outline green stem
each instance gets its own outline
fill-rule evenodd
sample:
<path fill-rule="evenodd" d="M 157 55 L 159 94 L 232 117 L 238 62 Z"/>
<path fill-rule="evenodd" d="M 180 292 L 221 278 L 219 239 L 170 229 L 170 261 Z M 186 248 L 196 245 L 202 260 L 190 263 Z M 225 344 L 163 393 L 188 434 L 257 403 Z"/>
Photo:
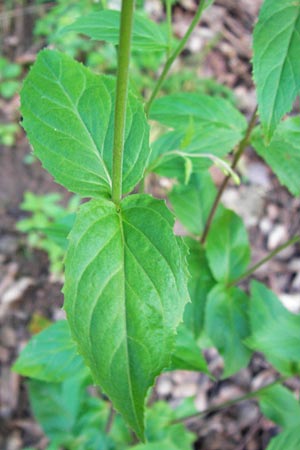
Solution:
<path fill-rule="evenodd" d="M 251 267 L 243 274 L 228 284 L 228 287 L 231 287 L 237 284 L 244 279 L 249 277 L 251 275 L 259 268 L 266 263 L 283 250 L 289 246 L 294 244 L 295 243 L 300 241 L 300 236 L 294 236 L 294 237 L 290 239 L 283 244 L 277 247 L 264 258 L 257 263 Z"/>
<path fill-rule="evenodd" d="M 189 415 L 181 417 L 172 421 L 172 424 L 180 423 L 187 420 L 197 417 L 206 415 L 229 407 L 237 403 L 256 397 L 261 393 L 278 384 L 282 383 L 288 379 L 288 377 L 281 377 L 273 382 L 255 391 L 246 394 L 218 405 L 214 405 L 202 411 Z"/>
<path fill-rule="evenodd" d="M 223 193 L 231 177 L 231 174 L 228 174 L 224 179 L 222 183 L 219 188 L 217 195 L 211 209 L 207 220 L 205 226 L 200 242 L 204 245 L 212 223 L 214 217 Z M 250 139 L 251 133 L 254 127 L 256 122 L 257 112 L 257 106 L 252 115 L 247 128 L 244 138 L 240 142 L 231 165 L 231 169 L 233 170 L 235 169 L 240 158 L 248 144 Z"/>
<path fill-rule="evenodd" d="M 167 60 L 160 76 L 157 81 L 153 91 L 150 98 L 145 106 L 145 111 L 148 116 L 150 108 L 160 89 L 172 65 L 175 60 L 179 55 L 184 48 L 190 36 L 197 25 L 201 17 L 205 4 L 204 0 L 200 0 L 198 8 L 192 21 L 187 31 L 184 36 L 181 40 L 177 47 Z"/>
<path fill-rule="evenodd" d="M 118 64 L 116 90 L 115 113 L 114 143 L 113 148 L 113 160 L 112 183 L 112 199 L 116 205 L 119 205 L 122 194 L 122 174 L 123 160 L 124 138 L 126 115 L 126 108 L 128 93 L 129 67 L 130 59 L 130 52 L 134 10 L 134 0 L 122 0 L 121 17 L 118 58 Z"/>
<path fill-rule="evenodd" d="M 172 9 L 171 0 L 167 0 L 166 5 L 167 20 L 168 32 L 168 52 L 167 56 L 169 57 L 170 55 L 172 43 Z"/>

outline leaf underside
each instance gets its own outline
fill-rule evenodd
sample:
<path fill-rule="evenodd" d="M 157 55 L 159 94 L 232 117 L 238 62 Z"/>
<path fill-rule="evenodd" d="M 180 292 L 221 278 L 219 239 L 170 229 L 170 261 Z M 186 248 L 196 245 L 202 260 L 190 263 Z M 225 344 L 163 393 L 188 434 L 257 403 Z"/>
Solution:
<path fill-rule="evenodd" d="M 172 234 L 173 218 L 163 202 L 144 195 L 133 195 L 124 199 L 121 204 L 121 211 L 117 212 L 115 204 L 107 200 L 94 200 L 82 206 L 70 236 L 70 244 L 66 259 L 65 306 L 70 327 L 79 349 L 97 382 L 139 437 L 143 440 L 144 428 L 143 418 L 145 397 L 156 376 L 168 365 L 173 347 L 175 331 L 182 317 L 184 306 L 188 298 L 183 258 L 184 250 L 182 242 Z"/>

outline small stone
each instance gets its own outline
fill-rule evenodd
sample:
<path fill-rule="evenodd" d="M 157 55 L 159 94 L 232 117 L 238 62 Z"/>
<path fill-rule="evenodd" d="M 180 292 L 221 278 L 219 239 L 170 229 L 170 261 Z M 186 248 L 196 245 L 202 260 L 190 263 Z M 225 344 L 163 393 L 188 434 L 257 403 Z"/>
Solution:
<path fill-rule="evenodd" d="M 267 213 L 270 220 L 274 222 L 279 217 L 280 211 L 277 205 L 270 203 L 271 204 L 267 205 Z"/>
<path fill-rule="evenodd" d="M 281 294 L 279 297 L 279 298 L 283 304 L 290 312 L 295 313 L 300 313 L 300 294 Z"/>
<path fill-rule="evenodd" d="M 160 396 L 165 397 L 171 394 L 173 390 L 173 385 L 172 381 L 168 378 L 165 376 L 163 375 L 159 377 L 157 382 L 156 387 L 157 392 Z"/>
<path fill-rule="evenodd" d="M 281 244 L 287 239 L 287 233 L 286 228 L 281 224 L 279 224 L 274 227 L 269 236 L 268 239 L 267 245 L 269 250 L 273 250 Z"/>
<path fill-rule="evenodd" d="M 259 223 L 259 227 L 261 231 L 264 235 L 268 235 L 269 234 L 271 230 L 273 225 L 271 221 L 268 217 L 264 217 Z"/>
<path fill-rule="evenodd" d="M 273 370 L 269 369 L 270 370 L 264 370 L 254 377 L 251 384 L 251 388 L 254 392 L 255 391 L 271 383 L 275 380 L 275 374 Z"/>

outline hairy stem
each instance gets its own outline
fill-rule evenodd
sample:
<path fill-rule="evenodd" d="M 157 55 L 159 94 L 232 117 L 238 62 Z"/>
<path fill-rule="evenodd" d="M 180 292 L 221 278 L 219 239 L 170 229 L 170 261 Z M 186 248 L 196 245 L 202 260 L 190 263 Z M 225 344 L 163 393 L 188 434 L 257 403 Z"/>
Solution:
<path fill-rule="evenodd" d="M 237 403 L 253 398 L 257 397 L 258 395 L 271 387 L 282 383 L 288 379 L 288 377 L 281 377 L 273 382 L 257 390 L 231 400 L 225 402 L 218 405 L 214 405 L 202 411 L 189 415 L 181 417 L 172 421 L 172 424 L 176 423 L 180 423 L 187 420 L 191 419 L 195 417 L 204 416 L 213 412 L 217 412 L 218 411 L 229 407 Z"/>
<path fill-rule="evenodd" d="M 145 111 L 148 116 L 150 108 L 160 89 L 172 65 L 175 60 L 183 50 L 190 36 L 197 25 L 201 17 L 205 4 L 204 0 L 200 0 L 197 10 L 193 19 L 187 31 L 181 40 L 177 47 L 167 60 L 160 76 L 157 81 L 153 91 L 150 98 L 145 106 Z"/>
<path fill-rule="evenodd" d="M 112 192 L 112 199 L 116 205 L 119 205 L 122 194 L 122 172 L 123 162 L 124 136 L 126 116 L 126 107 L 128 95 L 128 87 L 129 71 L 130 55 L 131 39 L 133 23 L 134 7 L 134 0 L 122 0 L 121 17 L 118 58 L 117 82 L 116 85 L 115 117 L 114 139 L 113 150 Z"/>
<path fill-rule="evenodd" d="M 290 239 L 283 244 L 277 247 L 264 258 L 257 263 L 251 267 L 243 274 L 228 284 L 228 287 L 231 287 L 237 284 L 244 279 L 249 277 L 251 275 L 259 268 L 266 263 L 283 250 L 293 244 L 300 241 L 300 236 L 294 236 L 294 237 Z"/>
<path fill-rule="evenodd" d="M 222 183 L 219 188 L 217 195 L 211 209 L 207 220 L 205 226 L 200 242 L 204 245 L 208 234 L 214 217 L 223 193 L 231 177 L 231 174 L 228 174 L 224 179 Z M 249 142 L 251 134 L 256 122 L 257 112 L 257 107 L 256 107 L 250 119 L 244 138 L 240 142 L 231 165 L 231 169 L 234 170 L 236 167 L 238 162 Z"/>

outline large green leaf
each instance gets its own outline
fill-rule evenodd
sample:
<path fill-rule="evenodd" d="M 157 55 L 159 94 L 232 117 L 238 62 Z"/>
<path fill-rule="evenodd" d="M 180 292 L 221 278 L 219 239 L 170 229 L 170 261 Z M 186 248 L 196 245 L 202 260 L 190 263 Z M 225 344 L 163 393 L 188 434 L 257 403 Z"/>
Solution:
<path fill-rule="evenodd" d="M 248 306 L 250 301 L 245 293 L 236 287 L 228 289 L 222 285 L 218 285 L 209 293 L 207 302 L 205 322 L 205 331 L 224 359 L 225 367 L 223 375 L 224 378 L 228 377 L 247 365 L 252 354 L 242 341 L 250 334 L 247 314 Z"/>
<path fill-rule="evenodd" d="M 77 354 L 75 342 L 72 340 L 67 321 L 63 320 L 55 323 L 33 337 L 22 351 L 12 369 L 24 376 L 50 382 L 60 382 L 70 377 L 75 374 L 87 375 L 89 372 L 85 365 L 81 356 Z"/>
<path fill-rule="evenodd" d="M 251 286 L 250 320 L 251 326 L 251 336 L 245 341 L 252 349 L 264 353 L 267 359 L 281 372 L 288 375 L 300 374 L 300 316 L 290 313 L 281 303 L 273 292 L 268 289 L 262 284 L 254 281 Z"/>
<path fill-rule="evenodd" d="M 231 210 L 224 210 L 213 222 L 208 235 L 206 248 L 208 261 L 212 272 L 215 278 L 219 281 L 227 283 L 235 279 L 245 272 L 250 260 L 250 249 L 248 237 L 244 224 L 241 218 Z"/>
<path fill-rule="evenodd" d="M 99 197 L 110 194 L 111 190 L 112 156 L 114 121 L 115 78 L 96 75 L 79 63 L 74 61 L 68 56 L 56 51 L 44 50 L 39 55 L 24 84 L 21 96 L 21 110 L 23 117 L 23 125 L 36 154 L 42 162 L 43 166 L 53 175 L 56 180 L 70 190 L 86 197 Z M 130 93 L 128 103 L 125 136 L 123 179 L 123 192 L 130 192 L 142 176 L 149 156 L 148 127 L 141 103 Z"/>
<path fill-rule="evenodd" d="M 188 268 L 191 275 L 188 285 L 191 301 L 186 306 L 184 314 L 184 322 L 195 338 L 198 338 L 201 334 L 203 330 L 206 304 L 208 293 L 216 283 L 213 277 L 207 261 L 205 252 L 199 242 L 187 237 L 185 241 L 189 249 L 189 254 L 187 259 L 188 263 Z"/>
<path fill-rule="evenodd" d="M 203 231 L 210 211 L 216 196 L 216 189 L 209 173 L 204 171 L 200 174 L 193 174 L 190 179 L 189 183 L 187 185 L 181 184 L 174 186 L 172 191 L 168 195 L 176 216 L 185 227 L 189 231 L 195 235 L 200 235 Z"/>
<path fill-rule="evenodd" d="M 228 101 L 220 97 L 213 97 L 208 95 L 195 93 L 180 93 L 159 98 L 153 103 L 150 113 L 150 118 L 160 122 L 169 127 L 176 128 L 178 127 L 182 129 L 187 128 L 191 123 L 191 119 L 198 127 L 201 126 L 205 130 L 209 129 L 211 133 L 218 132 L 228 134 L 235 143 L 242 138 L 244 132 L 247 126 L 246 118 Z"/>
<path fill-rule="evenodd" d="M 101 11 L 94 12 L 86 16 L 78 18 L 74 23 L 66 27 L 63 31 L 74 31 L 86 35 L 95 40 L 106 41 L 118 46 L 119 42 L 120 11 L 114 10 L 103 10 Z M 144 51 L 149 51 L 166 50 L 168 47 L 168 42 L 166 34 L 162 30 L 160 26 L 139 13 L 135 13 L 132 36 L 132 46 L 133 50 Z"/>
<path fill-rule="evenodd" d="M 300 405 L 294 394 L 288 389 L 280 385 L 276 385 L 259 392 L 259 404 L 263 414 L 271 420 L 284 428 L 289 428 L 298 425 L 300 428 Z"/>
<path fill-rule="evenodd" d="M 299 424 L 295 427 L 286 429 L 285 431 L 281 433 L 276 437 L 272 439 L 266 450 L 296 450 L 300 448 L 300 441 Z"/>
<path fill-rule="evenodd" d="M 299 175 L 300 159 L 300 117 L 298 116 L 281 122 L 276 131 L 272 140 L 269 145 L 265 144 L 263 137 L 261 134 L 259 129 L 253 134 L 251 142 L 259 155 L 267 162 L 278 177 L 281 183 L 287 187 L 293 195 L 300 196 L 300 179 Z"/>
<path fill-rule="evenodd" d="M 145 195 L 131 195 L 122 201 L 119 212 L 114 204 L 107 200 L 94 200 L 82 206 L 70 236 L 70 244 L 66 259 L 65 307 L 73 336 L 78 343 L 79 350 L 92 372 L 96 381 L 113 401 L 115 408 L 121 412 L 126 420 L 142 439 L 144 431 L 143 416 L 145 396 L 154 379 L 169 363 L 175 336 L 175 331 L 182 317 L 184 306 L 188 299 L 186 273 L 184 257 L 185 249 L 181 240 L 173 235 L 172 229 L 174 220 L 164 203 Z"/>
<path fill-rule="evenodd" d="M 300 5 L 298 1 L 286 0 L 264 0 L 259 16 L 259 20 L 254 29 L 254 56 L 253 60 L 254 74 L 254 79 L 256 84 L 260 116 L 267 139 L 271 138 L 276 127 L 283 115 L 291 109 L 292 104 L 300 90 L 300 60 L 299 56 L 300 40 Z"/>

